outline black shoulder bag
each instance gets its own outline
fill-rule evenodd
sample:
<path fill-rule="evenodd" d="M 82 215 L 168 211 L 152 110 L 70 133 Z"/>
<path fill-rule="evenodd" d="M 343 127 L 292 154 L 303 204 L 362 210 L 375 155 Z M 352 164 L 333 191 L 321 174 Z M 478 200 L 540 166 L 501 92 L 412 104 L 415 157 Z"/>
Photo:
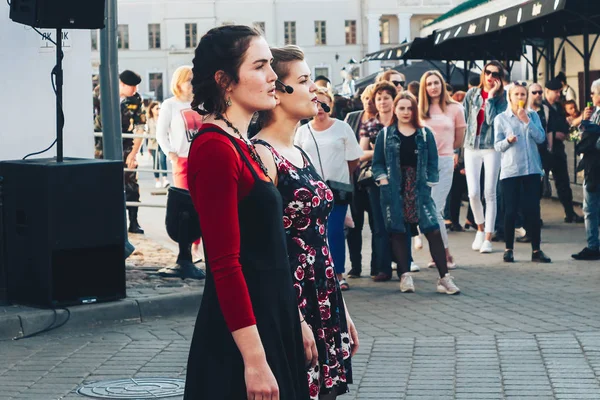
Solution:
<path fill-rule="evenodd" d="M 351 202 L 353 193 L 353 186 L 350 184 L 337 181 L 330 180 L 326 180 L 327 184 L 332 191 L 334 196 L 334 200 L 335 204 L 343 205 L 347 205 Z M 322 178 L 325 179 L 324 174 L 319 148 L 318 144 L 309 123 L 307 127 L 315 144 L 320 165 Z"/>

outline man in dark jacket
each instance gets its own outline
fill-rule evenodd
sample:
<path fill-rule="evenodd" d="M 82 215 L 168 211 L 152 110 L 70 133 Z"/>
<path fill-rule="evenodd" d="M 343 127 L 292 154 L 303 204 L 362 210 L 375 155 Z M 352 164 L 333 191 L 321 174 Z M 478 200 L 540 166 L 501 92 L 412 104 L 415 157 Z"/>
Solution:
<path fill-rule="evenodd" d="M 570 182 L 567 159 L 564 142 L 567 138 L 569 130 L 569 125 L 566 119 L 566 115 L 560 102 L 562 86 L 562 83 L 557 79 L 552 79 L 546 83 L 544 104 L 549 107 L 549 117 L 547 123 L 546 130 L 549 134 L 551 150 L 551 160 L 550 162 L 552 174 L 559 199 L 563 206 L 566 215 L 564 221 L 568 223 L 576 222 L 580 223 L 584 221 L 583 217 L 576 214 L 573 207 L 573 197 Z"/>
<path fill-rule="evenodd" d="M 587 247 L 578 253 L 571 255 L 576 260 L 600 260 L 600 249 L 599 230 L 598 226 L 600 222 L 600 79 L 593 82 L 591 91 L 592 91 L 593 106 L 585 109 L 583 115 L 583 120 L 580 126 L 581 138 L 576 148 L 577 155 L 583 154 L 583 158 L 579 164 L 578 171 L 584 170 L 584 208 L 585 224 L 587 240 Z"/>

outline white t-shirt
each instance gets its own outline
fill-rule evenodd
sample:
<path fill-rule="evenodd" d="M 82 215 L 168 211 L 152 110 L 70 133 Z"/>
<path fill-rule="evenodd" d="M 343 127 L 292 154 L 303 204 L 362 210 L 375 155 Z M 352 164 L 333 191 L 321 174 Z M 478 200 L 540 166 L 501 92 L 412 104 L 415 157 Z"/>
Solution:
<path fill-rule="evenodd" d="M 156 128 L 156 134 L 158 143 L 163 152 L 168 155 L 171 152 L 177 153 L 178 157 L 188 157 L 189 150 L 191 141 L 202 125 L 202 120 L 200 116 L 196 111 L 192 110 L 190 102 L 182 102 L 173 96 L 162 103 Z"/>
<path fill-rule="evenodd" d="M 324 179 L 350 184 L 350 177 L 347 162 L 358 159 L 363 155 L 363 151 L 358 143 L 352 128 L 345 122 L 336 119 L 333 125 L 329 128 L 323 131 L 316 131 L 310 122 L 312 132 L 319 147 L 319 153 L 317 153 L 317 148 L 308 128 L 308 124 L 303 125 L 297 130 L 295 138 L 295 144 L 302 148 L 311 158 L 316 169 L 319 174 L 323 174 Z M 321 159 L 323 171 L 319 162 L 319 154 Z"/>

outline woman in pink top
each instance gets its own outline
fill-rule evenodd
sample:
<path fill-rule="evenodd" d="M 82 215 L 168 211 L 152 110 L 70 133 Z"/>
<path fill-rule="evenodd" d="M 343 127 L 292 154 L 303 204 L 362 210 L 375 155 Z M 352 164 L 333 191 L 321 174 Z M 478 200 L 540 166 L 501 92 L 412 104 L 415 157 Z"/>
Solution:
<path fill-rule="evenodd" d="M 437 218 L 445 247 L 449 270 L 456 267 L 448 245 L 448 237 L 442 213 L 445 207 L 446 200 L 452 185 L 453 171 L 459 156 L 453 152 L 462 147 L 466 125 L 463 107 L 452 99 L 447 92 L 446 84 L 440 72 L 433 70 L 426 73 L 421 77 L 419 95 L 419 111 L 420 117 L 425 124 L 433 130 L 437 146 L 438 154 L 439 183 L 432 188 L 432 195 L 438 214 Z M 434 267 L 435 263 L 431 261 L 428 267 Z"/>

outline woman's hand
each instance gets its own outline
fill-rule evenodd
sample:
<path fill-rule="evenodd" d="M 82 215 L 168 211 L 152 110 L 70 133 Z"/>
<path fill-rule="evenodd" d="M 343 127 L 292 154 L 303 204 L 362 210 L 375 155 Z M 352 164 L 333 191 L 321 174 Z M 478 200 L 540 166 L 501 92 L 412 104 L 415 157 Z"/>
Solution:
<path fill-rule="evenodd" d="M 174 163 L 178 161 L 179 157 L 177 153 L 173 152 L 169 152 L 168 154 L 168 158 Z"/>
<path fill-rule="evenodd" d="M 378 185 L 380 186 L 384 186 L 389 184 L 389 182 L 387 178 L 383 178 L 378 181 Z"/>
<path fill-rule="evenodd" d="M 501 86 L 499 78 L 494 80 L 494 85 L 490 91 L 488 93 L 489 98 L 490 98 L 494 97 L 496 93 L 500 88 Z"/>
<path fill-rule="evenodd" d="M 346 313 L 347 324 L 350 337 L 351 353 L 352 358 L 357 352 L 359 348 L 359 339 L 357 330 L 353 321 L 348 313 Z"/>
<path fill-rule="evenodd" d="M 304 350 L 305 354 L 306 366 L 315 367 L 318 362 L 318 353 L 314 336 L 313 332 L 311 328 L 305 320 L 301 323 L 303 342 Z"/>
<path fill-rule="evenodd" d="M 523 108 L 519 108 L 517 111 L 517 115 L 520 120 L 524 123 L 526 124 L 529 123 L 529 116 L 528 118 L 527 113 Z"/>
<path fill-rule="evenodd" d="M 249 363 L 245 365 L 245 380 L 248 400 L 280 400 L 278 384 L 265 358 L 260 361 Z"/>
<path fill-rule="evenodd" d="M 513 142 L 514 144 L 517 140 L 517 136 L 516 136 L 512 133 L 511 132 L 507 138 L 507 141 L 512 144 Z"/>
<path fill-rule="evenodd" d="M 137 153 L 131 152 L 128 156 L 126 160 L 126 162 L 127 168 L 131 169 L 135 169 L 138 164 L 136 159 Z"/>

